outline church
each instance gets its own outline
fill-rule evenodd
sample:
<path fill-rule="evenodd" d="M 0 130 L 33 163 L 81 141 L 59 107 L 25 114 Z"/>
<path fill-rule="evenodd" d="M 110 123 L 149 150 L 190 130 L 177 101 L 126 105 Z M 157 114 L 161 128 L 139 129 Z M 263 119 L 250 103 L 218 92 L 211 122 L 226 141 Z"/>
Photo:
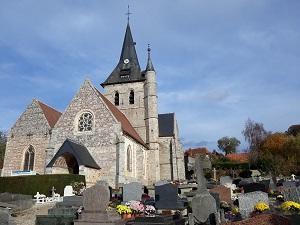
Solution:
<path fill-rule="evenodd" d="M 111 187 L 118 187 L 120 183 L 139 182 L 145 185 L 151 185 L 158 180 L 185 180 L 184 159 L 175 113 L 158 114 L 158 99 L 156 87 L 156 73 L 150 56 L 151 50 L 148 45 L 148 57 L 144 71 L 140 67 L 128 19 L 119 61 L 106 80 L 101 83 L 103 94 L 87 77 L 65 110 L 61 112 L 35 98 L 31 102 L 7 134 L 7 143 L 3 168 L 1 176 L 11 176 L 17 172 L 28 171 L 37 174 L 81 174 L 86 176 L 87 187 L 93 184 L 98 180 L 106 180 Z"/>

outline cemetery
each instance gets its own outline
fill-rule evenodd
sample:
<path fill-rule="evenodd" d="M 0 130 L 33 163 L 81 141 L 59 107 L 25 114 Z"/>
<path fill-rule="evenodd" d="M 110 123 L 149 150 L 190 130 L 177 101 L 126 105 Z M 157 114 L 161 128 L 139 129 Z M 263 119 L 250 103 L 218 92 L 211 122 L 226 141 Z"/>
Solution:
<path fill-rule="evenodd" d="M 276 224 L 291 225 L 300 224 L 300 193 L 299 178 L 293 174 L 289 177 L 279 178 L 269 176 L 244 178 L 236 176 L 223 176 L 217 177 L 217 170 L 213 168 L 213 178 L 205 179 L 205 170 L 212 167 L 210 163 L 204 163 L 200 156 L 196 155 L 193 167 L 194 171 L 195 182 L 185 182 L 161 180 L 147 187 L 138 182 L 132 182 L 120 185 L 118 189 L 112 189 L 106 181 L 99 181 L 91 187 L 85 188 L 83 182 L 72 182 L 64 187 L 63 192 L 59 193 L 53 185 L 48 193 L 37 192 L 33 195 L 13 194 L 5 192 L 0 194 L 0 218 L 1 224 L 18 225 L 15 221 L 20 211 L 33 207 L 38 207 L 49 204 L 48 212 L 43 215 L 36 215 L 34 224 L 43 225 L 62 224 L 66 225 L 111 224 L 130 224 L 143 225 L 160 224 L 195 225 L 200 224 L 223 225 L 227 224 L 238 225 L 259 224 L 268 225 Z"/>

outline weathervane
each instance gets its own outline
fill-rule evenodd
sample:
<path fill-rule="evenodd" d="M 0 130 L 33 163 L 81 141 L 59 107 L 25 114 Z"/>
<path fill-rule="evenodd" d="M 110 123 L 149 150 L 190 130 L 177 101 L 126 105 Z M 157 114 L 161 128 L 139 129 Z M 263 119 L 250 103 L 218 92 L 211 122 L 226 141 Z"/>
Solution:
<path fill-rule="evenodd" d="M 128 6 L 128 12 L 124 15 L 127 15 L 127 19 L 129 22 L 129 17 L 131 13 L 132 14 L 131 12 L 130 14 L 129 5 Z"/>

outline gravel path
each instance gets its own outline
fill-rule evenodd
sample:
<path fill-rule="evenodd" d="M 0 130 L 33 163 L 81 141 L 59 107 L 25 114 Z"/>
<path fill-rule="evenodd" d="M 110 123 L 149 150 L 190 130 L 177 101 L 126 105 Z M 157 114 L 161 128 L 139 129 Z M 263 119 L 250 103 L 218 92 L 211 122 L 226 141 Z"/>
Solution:
<path fill-rule="evenodd" d="M 16 215 L 15 220 L 16 224 L 19 225 L 35 225 L 36 214 L 37 215 L 44 215 L 48 214 L 48 209 L 49 209 L 55 206 L 55 203 L 47 203 L 43 204 L 36 204 L 31 207 L 31 208 L 20 211 L 13 212 L 14 215 Z"/>

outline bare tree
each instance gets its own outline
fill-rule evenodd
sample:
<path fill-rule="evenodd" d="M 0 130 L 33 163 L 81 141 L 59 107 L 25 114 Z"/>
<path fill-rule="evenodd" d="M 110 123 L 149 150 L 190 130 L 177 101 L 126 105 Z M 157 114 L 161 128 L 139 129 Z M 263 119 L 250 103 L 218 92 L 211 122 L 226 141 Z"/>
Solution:
<path fill-rule="evenodd" d="M 249 118 L 248 119 L 245 123 L 245 127 L 242 133 L 244 136 L 249 145 L 249 151 L 254 159 L 256 159 L 258 156 L 262 148 L 263 141 L 272 133 L 265 130 L 263 125 L 264 124 L 255 122 Z"/>

